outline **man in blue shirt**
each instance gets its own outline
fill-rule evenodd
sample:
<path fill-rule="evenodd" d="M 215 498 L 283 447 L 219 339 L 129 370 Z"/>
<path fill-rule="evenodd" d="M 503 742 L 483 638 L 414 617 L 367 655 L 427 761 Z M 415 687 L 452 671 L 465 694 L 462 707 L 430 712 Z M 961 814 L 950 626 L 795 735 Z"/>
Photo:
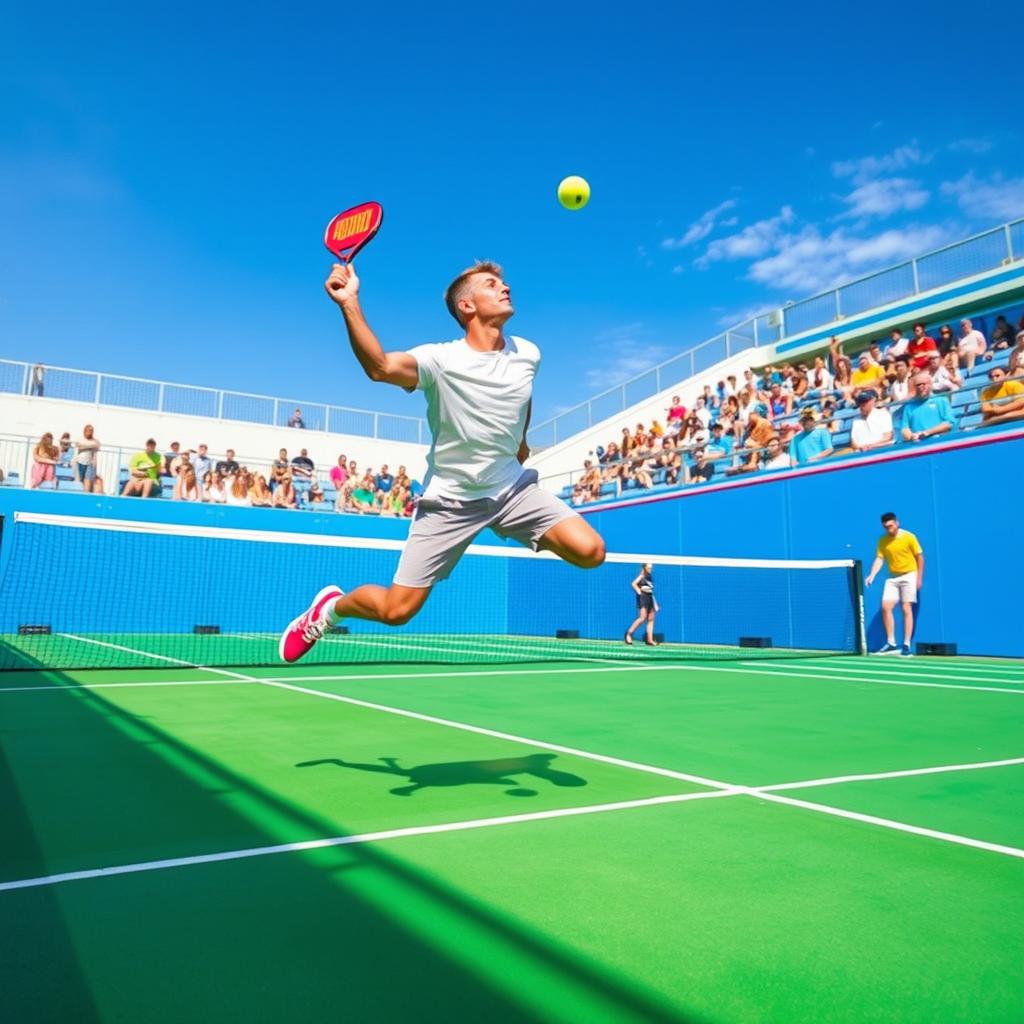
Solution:
<path fill-rule="evenodd" d="M 711 437 L 706 446 L 706 455 L 709 460 L 719 459 L 728 456 L 732 452 L 734 445 L 734 440 L 732 436 L 725 433 L 722 423 L 716 423 L 711 426 Z"/>
<path fill-rule="evenodd" d="M 814 414 L 808 410 L 801 417 L 801 425 L 803 429 L 791 439 L 789 451 L 793 463 L 798 466 L 827 457 L 834 452 L 830 433 L 825 426 L 817 424 Z"/>
<path fill-rule="evenodd" d="M 943 396 L 932 394 L 932 378 L 928 373 L 922 372 L 914 375 L 913 382 L 915 397 L 904 405 L 902 436 L 904 440 L 913 443 L 951 431 L 957 423 L 948 399 Z"/>
<path fill-rule="evenodd" d="M 381 468 L 380 472 L 376 477 L 376 487 L 378 491 L 387 494 L 391 491 L 394 481 L 394 476 L 389 473 L 387 464 L 383 464 Z"/>

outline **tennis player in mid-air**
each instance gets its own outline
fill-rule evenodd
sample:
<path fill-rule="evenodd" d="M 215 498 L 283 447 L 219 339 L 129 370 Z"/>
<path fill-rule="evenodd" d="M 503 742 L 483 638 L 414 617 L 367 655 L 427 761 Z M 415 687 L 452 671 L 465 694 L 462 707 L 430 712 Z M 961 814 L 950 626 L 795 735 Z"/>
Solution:
<path fill-rule="evenodd" d="M 369 378 L 425 393 L 431 438 L 425 487 L 391 586 L 362 585 L 346 594 L 336 584 L 324 588 L 282 634 L 278 650 L 285 661 L 293 663 L 308 653 L 326 631 L 345 617 L 398 625 L 408 622 L 424 605 L 435 583 L 447 577 L 474 538 L 485 528 L 529 546 L 550 551 L 579 568 L 595 568 L 603 563 L 606 549 L 601 538 L 576 511 L 537 485 L 537 471 L 522 469 L 529 452 L 526 441 L 533 382 L 541 359 L 534 343 L 503 332 L 514 312 L 509 288 L 498 265 L 484 261 L 460 273 L 448 288 L 444 300 L 465 335 L 450 342 L 420 345 L 406 352 L 385 352 L 363 314 L 359 301 L 360 281 L 352 265 L 335 264 L 325 285 L 328 295 L 342 310 L 354 354 Z"/>

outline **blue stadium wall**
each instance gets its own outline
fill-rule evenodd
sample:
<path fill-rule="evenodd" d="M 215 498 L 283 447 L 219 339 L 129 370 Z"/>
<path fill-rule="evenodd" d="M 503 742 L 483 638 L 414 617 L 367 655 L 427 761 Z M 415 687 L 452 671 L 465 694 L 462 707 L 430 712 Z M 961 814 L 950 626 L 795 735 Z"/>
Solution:
<path fill-rule="evenodd" d="M 919 609 L 918 640 L 955 642 L 962 653 L 1024 657 L 1024 632 L 1017 630 L 1020 604 L 1019 562 L 1015 545 L 1024 504 L 1024 437 L 997 439 L 967 448 L 940 448 L 869 464 L 845 462 L 814 473 L 742 480 L 718 490 L 688 490 L 643 503 L 623 503 L 587 513 L 590 521 L 603 533 L 610 551 L 764 558 L 861 559 L 868 568 L 880 530 L 878 514 L 891 508 L 921 540 L 927 557 L 926 582 Z M 300 533 L 403 539 L 409 523 L 389 518 L 200 506 L 157 500 L 123 499 L 0 488 L 0 513 L 4 518 L 4 534 L 0 548 L 0 574 L 10 556 L 14 510 Z M 248 629 L 277 628 L 284 609 L 266 595 L 273 594 L 290 608 L 324 581 L 315 549 L 306 549 L 290 566 L 285 580 L 269 578 L 258 606 L 267 612 L 267 623 L 248 623 Z M 726 583 L 697 600 L 699 609 L 683 609 L 687 595 L 662 592 L 663 624 L 674 635 L 673 620 L 695 622 L 727 619 L 745 604 L 754 609 L 760 595 Z M 449 628 L 459 589 L 455 576 L 432 600 L 416 625 L 423 630 Z M 475 621 L 476 629 L 499 632 L 518 625 L 544 633 L 561 612 L 537 593 L 529 614 L 546 622 Z M 879 615 L 880 583 L 866 592 L 869 644 L 882 642 Z M 115 588 L 119 570 L 113 551 L 102 561 L 113 575 L 93 570 L 95 585 Z M 819 601 L 809 601 L 801 628 L 830 613 Z M 397 555 L 382 553 L 375 572 L 383 583 Z M 89 551 L 60 570 L 89 574 Z M 553 588 L 563 594 L 574 592 L 571 578 Z M 241 606 L 233 599 L 223 613 L 228 617 Z M 484 536 L 483 543 L 498 543 L 494 536 Z M 259 580 L 261 566 L 252 566 L 253 575 Z"/>

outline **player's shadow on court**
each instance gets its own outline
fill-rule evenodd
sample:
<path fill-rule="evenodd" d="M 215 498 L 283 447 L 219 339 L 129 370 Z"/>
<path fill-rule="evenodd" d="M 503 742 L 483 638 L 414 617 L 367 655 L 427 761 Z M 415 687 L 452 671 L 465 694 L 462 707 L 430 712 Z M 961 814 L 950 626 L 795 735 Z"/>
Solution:
<path fill-rule="evenodd" d="M 506 795 L 521 797 L 537 796 L 539 791 L 521 786 L 515 776 L 529 775 L 560 787 L 581 787 L 587 785 L 587 781 L 579 776 L 552 768 L 550 763 L 556 758 L 555 754 L 536 754 L 523 757 L 488 760 L 434 763 L 403 769 L 393 757 L 380 757 L 381 764 L 355 763 L 336 758 L 326 758 L 298 763 L 295 767 L 309 767 L 327 765 L 367 772 L 385 774 L 407 779 L 412 784 L 390 789 L 392 795 L 409 796 L 421 789 L 433 787 L 449 787 L 467 785 L 496 785 L 512 787 L 505 790 Z"/>

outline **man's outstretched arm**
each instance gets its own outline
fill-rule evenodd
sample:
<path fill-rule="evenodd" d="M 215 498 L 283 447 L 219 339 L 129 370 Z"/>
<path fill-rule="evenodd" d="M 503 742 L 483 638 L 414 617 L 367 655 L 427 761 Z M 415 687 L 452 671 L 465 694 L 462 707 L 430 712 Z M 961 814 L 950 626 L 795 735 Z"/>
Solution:
<path fill-rule="evenodd" d="M 418 365 L 414 357 L 405 352 L 386 353 L 364 317 L 358 300 L 359 280 L 353 266 L 335 263 L 325 285 L 328 295 L 339 306 L 345 319 L 352 350 L 367 376 L 374 381 L 391 383 L 410 390 L 418 386 Z"/>

